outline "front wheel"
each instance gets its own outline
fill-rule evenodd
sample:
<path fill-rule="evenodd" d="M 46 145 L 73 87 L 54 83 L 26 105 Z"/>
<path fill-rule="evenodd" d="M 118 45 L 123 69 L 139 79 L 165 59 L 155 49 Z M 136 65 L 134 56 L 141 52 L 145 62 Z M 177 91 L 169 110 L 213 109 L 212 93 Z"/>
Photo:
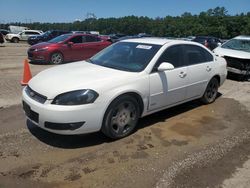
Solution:
<path fill-rule="evenodd" d="M 54 52 L 51 56 L 50 62 L 53 64 L 59 64 L 63 63 L 63 55 L 61 53 L 57 52 L 55 54 Z"/>
<path fill-rule="evenodd" d="M 103 122 L 102 128 L 102 132 L 108 137 L 115 139 L 123 138 L 132 133 L 138 121 L 140 112 L 139 105 L 136 99 L 128 95 L 124 95 L 116 99 L 111 103 L 106 112 L 105 115 Z"/>
<path fill-rule="evenodd" d="M 12 39 L 13 44 L 14 43 L 19 43 L 19 39 L 15 37 Z"/>
<path fill-rule="evenodd" d="M 216 98 L 217 97 L 219 84 L 218 79 L 214 78 L 212 78 L 208 84 L 203 96 L 202 95 L 201 101 L 206 104 L 209 104 L 214 102 Z"/>

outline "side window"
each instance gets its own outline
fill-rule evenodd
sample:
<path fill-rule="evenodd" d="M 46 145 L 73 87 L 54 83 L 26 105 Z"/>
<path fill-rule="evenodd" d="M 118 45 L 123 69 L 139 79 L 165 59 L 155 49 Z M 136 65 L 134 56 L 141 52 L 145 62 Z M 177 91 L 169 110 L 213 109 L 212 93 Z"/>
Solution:
<path fill-rule="evenodd" d="M 86 38 L 86 42 L 96 42 L 101 40 L 99 39 L 98 41 L 98 38 L 93 36 L 87 36 L 89 35 L 85 36 Z"/>
<path fill-rule="evenodd" d="M 86 36 L 82 36 L 82 41 L 83 43 L 87 42 Z"/>
<path fill-rule="evenodd" d="M 177 46 L 173 46 L 166 49 L 165 51 L 158 60 L 155 67 L 157 68 L 162 62 L 166 62 L 170 63 L 176 68 L 180 67 L 184 65 L 183 62 L 183 53 L 182 46 L 180 45 L 175 45 Z"/>
<path fill-rule="evenodd" d="M 213 56 L 207 51 L 201 47 L 200 46 L 190 45 L 184 45 L 184 60 L 186 65 L 192 65 L 206 62 L 213 61 Z"/>
<path fill-rule="evenodd" d="M 77 43 L 82 43 L 83 41 L 82 40 L 82 36 L 75 36 L 77 37 L 72 37 L 74 38 L 70 39 L 70 42 Z"/>
<path fill-rule="evenodd" d="M 38 35 L 40 33 L 34 32 L 26 32 L 26 35 Z"/>

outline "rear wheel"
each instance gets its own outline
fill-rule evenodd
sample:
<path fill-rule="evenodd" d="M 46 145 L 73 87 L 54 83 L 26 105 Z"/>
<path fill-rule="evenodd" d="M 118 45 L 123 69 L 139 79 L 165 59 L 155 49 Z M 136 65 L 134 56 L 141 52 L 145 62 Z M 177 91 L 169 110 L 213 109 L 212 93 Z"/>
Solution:
<path fill-rule="evenodd" d="M 206 104 L 213 103 L 215 101 L 216 97 L 217 97 L 219 84 L 218 79 L 214 78 L 212 78 L 208 84 L 203 96 L 201 99 L 202 102 Z"/>
<path fill-rule="evenodd" d="M 111 138 L 113 139 L 117 139 L 122 138 L 132 133 L 138 121 L 140 112 L 139 105 L 136 99 L 128 95 L 124 95 L 114 100 L 110 105 L 107 110 L 105 114 L 104 121 L 103 119 L 102 131 L 106 136 Z"/>
<path fill-rule="evenodd" d="M 57 52 L 56 52 L 52 54 L 50 60 L 51 63 L 54 64 L 59 64 L 63 63 L 63 55 L 61 53 Z"/>

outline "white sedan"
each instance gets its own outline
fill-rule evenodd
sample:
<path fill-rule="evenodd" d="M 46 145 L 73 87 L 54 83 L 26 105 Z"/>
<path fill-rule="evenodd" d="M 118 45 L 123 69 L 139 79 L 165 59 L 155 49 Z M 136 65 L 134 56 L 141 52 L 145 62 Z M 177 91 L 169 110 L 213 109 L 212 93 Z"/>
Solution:
<path fill-rule="evenodd" d="M 250 36 L 238 36 L 226 42 L 221 46 L 217 47 L 214 51 L 216 55 L 220 56 L 225 58 L 227 62 L 227 68 L 229 73 L 232 73 L 238 75 L 238 76 L 241 80 L 248 79 L 250 78 Z"/>
<path fill-rule="evenodd" d="M 216 99 L 218 88 L 225 81 L 227 73 L 226 66 L 226 62 L 223 58 L 214 56 L 211 52 L 201 45 L 193 42 L 158 38 L 141 38 L 139 39 L 131 39 L 118 42 L 103 50 L 88 60 L 62 65 L 48 69 L 35 76 L 23 90 L 23 107 L 28 119 L 43 129 L 54 133 L 67 135 L 89 133 L 101 130 L 106 136 L 116 139 L 124 137 L 130 134 L 134 130 L 139 118 L 170 107 L 192 100 L 200 98 L 206 104 L 211 103 Z"/>

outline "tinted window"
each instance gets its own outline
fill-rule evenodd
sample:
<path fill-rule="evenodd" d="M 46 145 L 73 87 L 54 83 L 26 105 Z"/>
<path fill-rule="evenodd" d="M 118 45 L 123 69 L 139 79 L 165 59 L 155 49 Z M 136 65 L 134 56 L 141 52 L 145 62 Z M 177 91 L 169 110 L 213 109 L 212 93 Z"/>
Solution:
<path fill-rule="evenodd" d="M 38 35 L 40 33 L 34 32 L 25 32 L 26 35 Z"/>
<path fill-rule="evenodd" d="M 70 38 L 70 42 L 77 43 L 82 43 L 82 36 L 78 36 L 74 37 L 71 39 Z"/>
<path fill-rule="evenodd" d="M 200 43 L 205 43 L 205 39 L 206 40 L 208 39 L 204 37 L 196 37 L 193 41 Z"/>
<path fill-rule="evenodd" d="M 193 45 L 183 45 L 184 52 L 185 56 L 184 60 L 186 65 L 191 65 L 201 63 L 212 61 L 213 61 L 213 56 L 207 51 L 201 47 Z"/>
<path fill-rule="evenodd" d="M 181 45 L 177 45 L 175 46 L 174 46 L 167 48 L 163 54 L 161 56 L 157 62 L 156 66 L 154 67 L 158 67 L 162 62 L 167 62 L 172 64 L 175 68 L 183 66 L 183 54 L 182 47 Z"/>
<path fill-rule="evenodd" d="M 88 42 L 95 42 L 100 41 L 100 39 L 96 37 L 87 35 L 86 37 L 85 35 L 85 41 Z"/>

